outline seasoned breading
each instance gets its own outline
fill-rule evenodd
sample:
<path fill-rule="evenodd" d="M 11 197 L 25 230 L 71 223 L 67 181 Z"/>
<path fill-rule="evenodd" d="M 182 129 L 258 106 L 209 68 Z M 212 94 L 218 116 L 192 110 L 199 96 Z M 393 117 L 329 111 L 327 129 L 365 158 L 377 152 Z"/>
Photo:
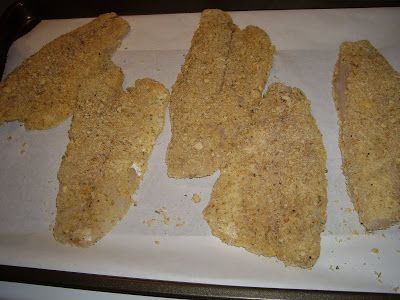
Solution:
<path fill-rule="evenodd" d="M 122 73 L 110 62 L 109 67 L 100 69 L 97 75 L 83 83 L 87 87 L 78 94 L 80 106 L 78 111 L 74 115 L 69 135 L 70 140 L 58 174 L 60 185 L 57 201 L 57 212 L 54 236 L 58 241 L 84 247 L 92 245 L 110 231 L 113 227 L 126 213 L 132 201 L 131 196 L 137 188 L 147 168 L 147 161 L 151 152 L 156 139 L 163 128 L 165 110 L 169 96 L 168 90 L 160 84 L 150 79 L 137 80 L 134 87 L 128 88 L 127 92 L 122 92 Z"/>
<path fill-rule="evenodd" d="M 132 202 L 131 196 L 138 187 L 147 166 L 147 160 L 152 150 L 155 140 L 161 131 L 164 123 L 164 113 L 169 97 L 168 91 L 160 84 L 149 79 L 138 80 L 134 87 L 122 92 L 123 74 L 111 61 L 111 55 L 129 29 L 128 23 L 113 13 L 98 16 L 94 21 L 60 37 L 46 45 L 37 53 L 29 58 L 0 84 L 0 121 L 19 120 L 24 122 L 27 128 L 43 129 L 55 126 L 73 112 L 73 117 L 69 135 L 70 140 L 59 170 L 58 177 L 60 184 L 57 200 L 57 213 L 53 236 L 60 242 L 86 247 L 95 243 L 113 228 L 116 223 L 124 216 Z"/>
<path fill-rule="evenodd" d="M 219 10 L 205 10 L 202 14 L 199 27 L 193 36 L 191 48 L 188 53 L 184 64 L 172 89 L 171 95 L 170 112 L 172 131 L 172 138 L 169 145 L 166 160 L 168 167 L 168 176 L 177 178 L 198 177 L 209 175 L 215 171 L 216 165 L 213 155 L 204 160 L 200 150 L 205 148 L 209 151 L 213 150 L 212 145 L 197 143 L 197 139 L 202 135 L 206 136 L 209 132 L 203 132 L 205 125 L 204 119 L 214 100 L 213 96 L 221 91 L 223 83 L 227 60 L 233 33 L 238 28 L 233 24 L 229 15 Z M 208 136 L 209 141 L 214 137 Z"/>
<path fill-rule="evenodd" d="M 254 26 L 248 26 L 243 30 L 234 32 L 228 57 L 224 81 L 220 93 L 216 94 L 210 108 L 204 115 L 204 127 L 195 138 L 194 144 L 210 145 L 194 152 L 199 155 L 199 161 L 205 165 L 211 158 L 215 159 L 214 172 L 223 165 L 226 157 L 230 152 L 237 141 L 237 136 L 248 127 L 251 122 L 253 111 L 258 105 L 271 68 L 274 49 L 267 34 L 259 28 Z"/>
<path fill-rule="evenodd" d="M 339 57 L 335 69 L 333 83 L 333 93 L 339 118 L 340 130 L 339 142 L 342 155 L 342 167 L 347 183 L 347 188 L 361 222 L 367 230 L 383 229 L 395 223 L 400 221 L 400 74 L 394 70 L 386 60 L 367 40 L 354 42 L 345 42 L 341 45 Z"/>
<path fill-rule="evenodd" d="M 235 135 L 248 124 L 248 120 L 252 107 L 260 97 L 268 76 L 271 66 L 274 49 L 267 34 L 262 30 L 254 26 L 249 26 L 240 31 L 232 22 L 229 15 L 218 10 L 205 10 L 202 15 L 200 25 L 193 38 L 192 45 L 182 70 L 172 90 L 171 99 L 171 107 L 172 139 L 169 145 L 167 156 L 168 173 L 170 177 L 182 178 L 201 177 L 210 175 L 216 171 L 224 161 L 225 151 L 229 151 Z"/>
<path fill-rule="evenodd" d="M 202 214 L 210 226 L 213 234 L 226 243 L 244 248 L 249 251 L 263 256 L 275 256 L 287 265 L 309 268 L 315 264 L 320 252 L 320 235 L 326 221 L 326 205 L 327 201 L 325 172 L 326 158 L 321 135 L 311 114 L 308 100 L 299 89 L 288 87 L 282 84 L 271 84 L 267 94 L 253 114 L 251 124 L 242 134 L 237 136 L 238 142 L 228 156 L 226 165 L 221 170 L 221 175 L 214 186 L 210 202 Z"/>
<path fill-rule="evenodd" d="M 69 33 L 63 35 L 49 43 L 36 53 L 27 59 L 0 83 L 0 122 L 18 120 L 24 123 L 26 128 L 33 129 L 45 129 L 57 125 L 66 119 L 74 110 L 78 93 L 82 86 L 82 81 L 96 73 L 91 70 L 104 60 L 109 58 L 120 43 L 121 38 L 129 31 L 129 24 L 114 13 L 109 13 L 100 16 L 91 22 Z"/>

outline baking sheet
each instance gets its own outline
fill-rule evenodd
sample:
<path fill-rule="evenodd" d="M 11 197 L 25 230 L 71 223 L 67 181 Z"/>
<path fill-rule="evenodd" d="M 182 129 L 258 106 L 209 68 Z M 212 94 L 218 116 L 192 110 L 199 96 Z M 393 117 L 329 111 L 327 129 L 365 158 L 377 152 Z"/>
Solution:
<path fill-rule="evenodd" d="M 21 123 L 15 122 L 3 124 L 0 129 L 0 264 L 142 278 L 245 286 L 380 292 L 399 292 L 400 280 L 400 242 L 399 225 L 368 235 L 361 226 L 345 190 L 345 182 L 340 168 L 341 158 L 337 143 L 338 139 L 337 117 L 331 95 L 331 78 L 341 41 L 367 39 L 374 44 L 396 69 L 400 70 L 400 8 L 360 9 L 231 12 L 234 22 L 240 26 L 256 25 L 267 31 L 277 49 L 269 83 L 278 81 L 301 88 L 310 100 L 313 114 L 322 133 L 328 157 L 328 220 L 321 241 L 321 256 L 312 270 L 287 267 L 274 258 L 259 257 L 242 249 L 225 245 L 212 235 L 201 213 L 209 199 L 213 184 L 219 176 L 218 172 L 207 178 L 188 180 L 168 179 L 164 159 L 171 133 L 168 113 L 164 130 L 157 142 L 150 159 L 148 172 L 135 196 L 136 206 L 132 206 L 125 218 L 101 241 L 89 249 L 82 249 L 61 245 L 53 240 L 51 229 L 55 213 L 55 200 L 58 189 L 57 171 L 68 141 L 67 133 L 70 125 L 70 118 L 54 129 L 42 131 L 26 131 Z M 113 58 L 114 62 L 122 68 L 125 75 L 125 87 L 138 78 L 149 77 L 158 80 L 170 88 L 175 80 L 190 44 L 192 35 L 198 24 L 200 14 L 177 14 L 173 15 L 124 16 L 132 28 Z M 42 21 L 34 30 L 15 42 L 10 49 L 5 73 L 9 72 L 25 58 L 56 37 L 86 23 L 88 19 Z M 201 196 L 201 203 L 195 203 L 190 199 L 195 192 Z M 165 214 L 157 213 L 162 208 Z"/>

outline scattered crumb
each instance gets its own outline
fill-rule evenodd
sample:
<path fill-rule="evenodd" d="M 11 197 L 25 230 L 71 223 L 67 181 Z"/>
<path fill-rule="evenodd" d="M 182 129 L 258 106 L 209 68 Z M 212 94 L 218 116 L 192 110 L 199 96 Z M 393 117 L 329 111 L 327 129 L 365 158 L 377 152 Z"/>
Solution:
<path fill-rule="evenodd" d="M 12 140 L 12 136 L 11 135 L 7 137 L 7 140 L 10 141 Z"/>
<path fill-rule="evenodd" d="M 383 233 L 382 232 L 382 237 L 385 238 L 386 238 L 385 234 Z"/>
<path fill-rule="evenodd" d="M 400 287 L 398 285 L 396 288 L 395 286 L 392 290 L 395 292 L 399 292 L 400 291 Z"/>
<path fill-rule="evenodd" d="M 159 246 L 160 242 L 159 240 L 155 240 L 154 242 L 157 246 L 158 244 Z"/>
<path fill-rule="evenodd" d="M 163 206 L 161 209 L 154 211 L 159 214 L 163 217 L 163 222 L 165 225 L 169 225 L 171 222 L 170 217 L 169 217 L 167 212 Z"/>
<path fill-rule="evenodd" d="M 48 227 L 49 231 L 51 231 L 52 232 L 54 227 L 54 223 L 52 223 L 54 222 L 50 223 Z"/>
<path fill-rule="evenodd" d="M 340 269 L 339 266 L 335 266 L 337 267 L 334 269 L 339 270 Z"/>
<path fill-rule="evenodd" d="M 335 237 L 336 242 L 340 243 L 344 240 L 340 239 L 337 239 L 339 238 Z"/>
<path fill-rule="evenodd" d="M 185 194 L 183 195 L 186 197 L 189 195 Z"/>
<path fill-rule="evenodd" d="M 183 223 L 177 223 L 176 226 L 178 228 L 183 227 L 185 224 L 185 222 L 181 222 Z"/>
<path fill-rule="evenodd" d="M 374 271 L 374 273 L 377 277 L 376 280 L 380 283 L 382 284 L 382 280 L 379 278 L 381 278 L 381 274 L 383 273 Z"/>
<path fill-rule="evenodd" d="M 21 155 L 22 154 L 26 152 L 26 145 L 27 145 L 25 141 L 22 145 L 22 149 L 20 151 Z"/>
<path fill-rule="evenodd" d="M 377 248 L 372 248 L 371 251 L 372 252 L 376 254 L 380 253 L 379 252 L 379 249 Z"/>
<path fill-rule="evenodd" d="M 157 219 L 151 218 L 153 219 L 150 219 L 143 221 L 143 223 L 149 226 L 149 227 L 155 224 L 156 220 Z"/>
<path fill-rule="evenodd" d="M 351 214 L 353 211 L 353 209 L 351 208 L 345 208 L 344 211 L 349 214 Z"/>
<path fill-rule="evenodd" d="M 200 196 L 198 195 L 200 194 L 193 194 L 192 198 L 192 202 L 195 203 L 199 203 L 201 200 Z"/>
<path fill-rule="evenodd" d="M 160 71 L 160 68 L 156 68 L 156 71 Z"/>
<path fill-rule="evenodd" d="M 357 235 L 359 235 L 359 232 L 356 230 L 354 230 L 353 229 L 352 234 Z"/>
<path fill-rule="evenodd" d="M 351 240 L 351 237 L 349 236 L 345 238 L 348 240 Z"/>
<path fill-rule="evenodd" d="M 330 265 L 329 270 L 334 271 L 334 269 L 332 265 Z"/>

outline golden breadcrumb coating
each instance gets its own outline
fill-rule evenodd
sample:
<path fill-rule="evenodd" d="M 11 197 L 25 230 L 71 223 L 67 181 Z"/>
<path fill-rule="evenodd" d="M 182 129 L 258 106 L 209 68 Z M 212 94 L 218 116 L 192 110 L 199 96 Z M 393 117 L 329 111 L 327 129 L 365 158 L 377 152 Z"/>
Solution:
<path fill-rule="evenodd" d="M 394 70 L 382 55 L 368 42 L 368 41 L 364 40 L 355 42 L 345 42 L 341 45 L 339 57 L 335 69 L 333 83 L 333 93 L 339 118 L 340 132 L 339 142 L 342 155 L 342 167 L 347 183 L 347 188 L 361 222 L 367 230 L 374 230 L 383 229 L 395 223 L 400 221 L 400 74 Z"/>
<path fill-rule="evenodd" d="M 78 92 L 82 87 L 82 83 L 87 77 L 97 74 L 90 69 L 96 67 L 102 61 L 109 59 L 112 53 L 119 45 L 122 38 L 129 30 L 129 24 L 114 13 L 109 13 L 100 16 L 91 22 L 71 32 L 61 36 L 46 45 L 35 54 L 27 59 L 0 83 L 0 122 L 18 120 L 24 123 L 27 129 L 46 129 L 57 125 L 66 119 L 74 110 L 76 104 Z"/>
<path fill-rule="evenodd" d="M 249 26 L 240 31 L 233 23 L 229 15 L 219 10 L 205 10 L 202 15 L 200 25 L 193 38 L 191 48 L 187 56 L 185 63 L 171 92 L 171 108 L 172 137 L 168 150 L 167 157 L 168 173 L 169 177 L 184 178 L 201 177 L 210 175 L 216 171 L 224 161 L 225 151 L 229 151 L 232 141 L 237 133 L 246 125 L 251 108 L 260 97 L 268 76 L 272 63 L 274 49 L 267 34 L 262 30 L 254 26 Z"/>
<path fill-rule="evenodd" d="M 228 163 L 221 170 L 221 175 L 214 186 L 210 202 L 203 213 L 206 220 L 210 226 L 213 234 L 226 243 L 244 248 L 249 251 L 263 256 L 275 256 L 287 265 L 309 268 L 315 264 L 320 252 L 320 235 L 326 221 L 326 205 L 327 201 L 325 172 L 326 164 L 326 157 L 321 135 L 311 114 L 308 100 L 300 90 L 276 83 L 271 85 L 265 97 L 254 111 L 251 124 L 241 135 L 237 136 L 237 144 L 227 157 Z"/>
<path fill-rule="evenodd" d="M 113 227 L 126 213 L 132 202 L 131 196 L 136 190 L 143 177 L 147 167 L 147 162 L 156 139 L 162 130 L 164 123 L 164 116 L 169 97 L 169 91 L 158 82 L 148 79 L 139 80 L 125 92 L 122 92 L 122 76 L 116 66 L 110 66 L 108 70 L 103 69 L 94 79 L 85 82 L 86 88 L 83 92 L 79 94 L 81 106 L 79 110 L 74 116 L 69 134 L 70 140 L 58 174 L 60 185 L 57 201 L 57 212 L 54 236 L 58 241 L 84 247 L 92 245 L 110 231 Z"/>
<path fill-rule="evenodd" d="M 147 168 L 147 161 L 155 141 L 162 129 L 164 122 L 164 114 L 170 93 L 160 84 L 149 79 L 138 80 L 135 85 L 125 92 L 122 90 L 123 76 L 121 70 L 111 62 L 111 56 L 129 29 L 128 23 L 114 13 L 108 13 L 100 16 L 93 21 L 52 41 L 25 61 L 0 84 L 0 121 L 21 120 L 28 129 L 44 129 L 57 125 L 72 113 L 73 117 L 69 135 L 70 140 L 58 173 L 58 177 L 60 184 L 57 199 L 57 213 L 53 236 L 60 242 L 86 247 L 92 245 L 110 231 L 116 223 L 124 216 L 132 202 L 131 196 L 137 188 Z"/>

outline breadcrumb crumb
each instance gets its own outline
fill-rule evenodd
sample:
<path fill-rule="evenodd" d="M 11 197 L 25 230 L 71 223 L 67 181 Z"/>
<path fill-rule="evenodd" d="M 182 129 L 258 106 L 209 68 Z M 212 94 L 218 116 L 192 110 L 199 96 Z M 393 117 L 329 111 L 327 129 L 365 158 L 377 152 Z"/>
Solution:
<path fill-rule="evenodd" d="M 181 222 L 183 223 L 177 223 L 176 226 L 178 228 L 183 227 L 185 224 L 185 222 Z"/>
<path fill-rule="evenodd" d="M 171 220 L 165 208 L 163 207 L 155 211 L 157 213 L 161 215 L 163 219 L 163 223 L 166 225 L 169 225 L 171 222 Z"/>
<path fill-rule="evenodd" d="M 156 220 L 157 219 L 151 218 L 153 219 L 150 219 L 143 221 L 143 223 L 149 226 L 149 227 L 155 224 Z"/>
<path fill-rule="evenodd" d="M 201 200 L 201 198 L 199 194 L 193 194 L 192 198 L 192 202 L 195 203 L 199 203 Z"/>

